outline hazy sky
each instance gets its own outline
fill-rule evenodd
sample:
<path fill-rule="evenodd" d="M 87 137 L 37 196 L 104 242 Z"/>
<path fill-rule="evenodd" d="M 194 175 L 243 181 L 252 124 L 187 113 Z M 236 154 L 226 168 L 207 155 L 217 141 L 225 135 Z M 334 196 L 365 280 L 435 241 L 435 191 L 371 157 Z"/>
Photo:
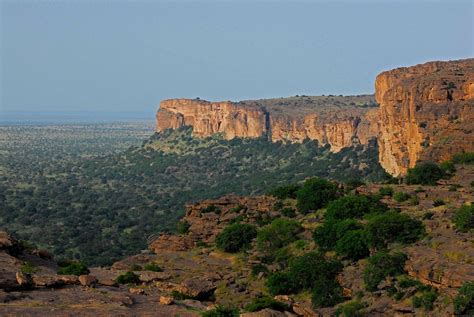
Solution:
<path fill-rule="evenodd" d="M 314 2 L 196 1 L 16 1 L 0 0 L 1 19 L 0 74 L 1 111 L 140 111 L 153 113 L 161 99 L 179 97 L 200 98 L 212 100 L 235 100 L 305 94 L 350 94 L 373 93 L 374 76 L 383 70 L 435 60 L 459 59 L 473 56 L 473 1 L 430 1 Z"/>

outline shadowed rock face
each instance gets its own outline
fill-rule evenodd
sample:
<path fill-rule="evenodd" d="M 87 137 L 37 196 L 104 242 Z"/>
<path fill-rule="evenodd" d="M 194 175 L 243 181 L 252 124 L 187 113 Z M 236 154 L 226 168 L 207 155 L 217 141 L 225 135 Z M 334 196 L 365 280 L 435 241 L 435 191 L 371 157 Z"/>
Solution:
<path fill-rule="evenodd" d="M 249 101 L 234 103 L 229 101 L 221 102 L 211 102 L 193 99 L 172 99 L 161 102 L 157 115 L 157 132 L 184 126 L 192 126 L 194 135 L 198 137 L 206 137 L 220 132 L 225 139 L 232 139 L 236 137 L 250 138 L 267 137 L 272 141 L 301 142 L 306 139 L 316 140 L 322 145 L 330 144 L 332 151 L 336 152 L 346 147 L 361 143 L 365 144 L 376 135 L 376 131 L 366 117 L 369 112 L 375 110 L 370 107 L 374 105 L 373 96 L 339 97 L 298 97 Z"/>
<path fill-rule="evenodd" d="M 384 72 L 377 76 L 375 85 L 377 101 L 380 105 L 379 118 L 379 160 L 382 166 L 392 175 L 402 175 L 419 160 L 427 160 L 440 161 L 450 159 L 453 154 L 461 152 L 474 150 L 474 141 L 472 134 L 474 127 L 474 58 L 456 61 L 446 62 L 433 62 L 406 68 L 400 68 Z"/>

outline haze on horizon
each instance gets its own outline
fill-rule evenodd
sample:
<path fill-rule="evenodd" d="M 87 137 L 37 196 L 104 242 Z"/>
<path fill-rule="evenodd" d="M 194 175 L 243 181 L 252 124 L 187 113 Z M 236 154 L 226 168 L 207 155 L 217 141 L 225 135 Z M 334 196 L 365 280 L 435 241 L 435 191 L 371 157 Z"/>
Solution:
<path fill-rule="evenodd" d="M 373 93 L 374 77 L 383 70 L 435 60 L 461 59 L 473 56 L 473 1 L 431 2 L 427 1 L 375 2 L 232 2 L 202 1 L 196 2 L 132 1 L 88 1 L 80 2 L 0 1 L 0 67 L 0 112 L 23 111 L 39 112 L 72 111 L 124 112 L 131 111 L 153 114 L 161 99 L 182 97 L 215 100 L 238 100 L 296 95 L 347 94 Z"/>

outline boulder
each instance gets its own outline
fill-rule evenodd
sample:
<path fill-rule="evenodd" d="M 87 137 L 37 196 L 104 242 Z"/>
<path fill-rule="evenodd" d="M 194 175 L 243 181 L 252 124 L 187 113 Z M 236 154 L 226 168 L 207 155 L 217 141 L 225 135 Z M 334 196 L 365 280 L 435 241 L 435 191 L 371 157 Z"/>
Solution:
<path fill-rule="evenodd" d="M 56 287 L 65 285 L 65 282 L 57 275 L 33 275 L 32 277 L 33 285 L 37 287 Z"/>
<path fill-rule="evenodd" d="M 155 281 L 162 281 L 167 280 L 171 278 L 171 276 L 169 273 L 163 272 L 156 272 L 148 271 L 144 271 L 140 273 L 139 278 L 141 282 L 147 283 Z"/>
<path fill-rule="evenodd" d="M 78 276 L 74 275 L 59 275 L 58 278 L 66 284 L 69 285 L 75 285 L 80 284 Z"/>
<path fill-rule="evenodd" d="M 254 312 L 244 313 L 239 316 L 243 317 L 288 317 L 288 315 L 283 312 L 278 311 L 270 309 L 267 308 L 260 311 Z"/>
<path fill-rule="evenodd" d="M 174 300 L 171 296 L 160 296 L 159 301 L 160 304 L 165 305 L 169 305 L 173 304 Z"/>
<path fill-rule="evenodd" d="M 31 275 L 25 273 L 19 272 L 17 272 L 16 275 L 16 280 L 19 285 L 23 287 L 28 287 L 32 286 L 33 282 Z"/>
<path fill-rule="evenodd" d="M 194 278 L 183 281 L 178 288 L 178 291 L 185 295 L 201 300 L 209 298 L 213 293 L 217 287 L 211 282 L 207 280 L 199 278 Z"/>
<path fill-rule="evenodd" d="M 79 277 L 79 281 L 82 286 L 92 287 L 96 285 L 94 284 L 97 284 L 97 279 L 95 276 L 91 275 L 80 275 Z"/>
<path fill-rule="evenodd" d="M 308 304 L 300 303 L 295 303 L 292 308 L 293 308 L 293 310 L 297 315 L 305 317 L 320 317 L 323 316 L 319 313 L 313 310 Z"/>

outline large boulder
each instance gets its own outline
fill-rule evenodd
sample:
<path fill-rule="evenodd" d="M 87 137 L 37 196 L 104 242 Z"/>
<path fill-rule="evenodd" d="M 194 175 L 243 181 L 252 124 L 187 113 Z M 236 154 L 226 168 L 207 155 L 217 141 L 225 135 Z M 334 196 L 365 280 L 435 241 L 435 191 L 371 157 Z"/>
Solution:
<path fill-rule="evenodd" d="M 178 291 L 185 295 L 201 300 L 205 300 L 212 296 L 214 292 L 217 287 L 213 282 L 203 279 L 199 278 L 194 278 L 183 281 L 178 288 Z"/>

